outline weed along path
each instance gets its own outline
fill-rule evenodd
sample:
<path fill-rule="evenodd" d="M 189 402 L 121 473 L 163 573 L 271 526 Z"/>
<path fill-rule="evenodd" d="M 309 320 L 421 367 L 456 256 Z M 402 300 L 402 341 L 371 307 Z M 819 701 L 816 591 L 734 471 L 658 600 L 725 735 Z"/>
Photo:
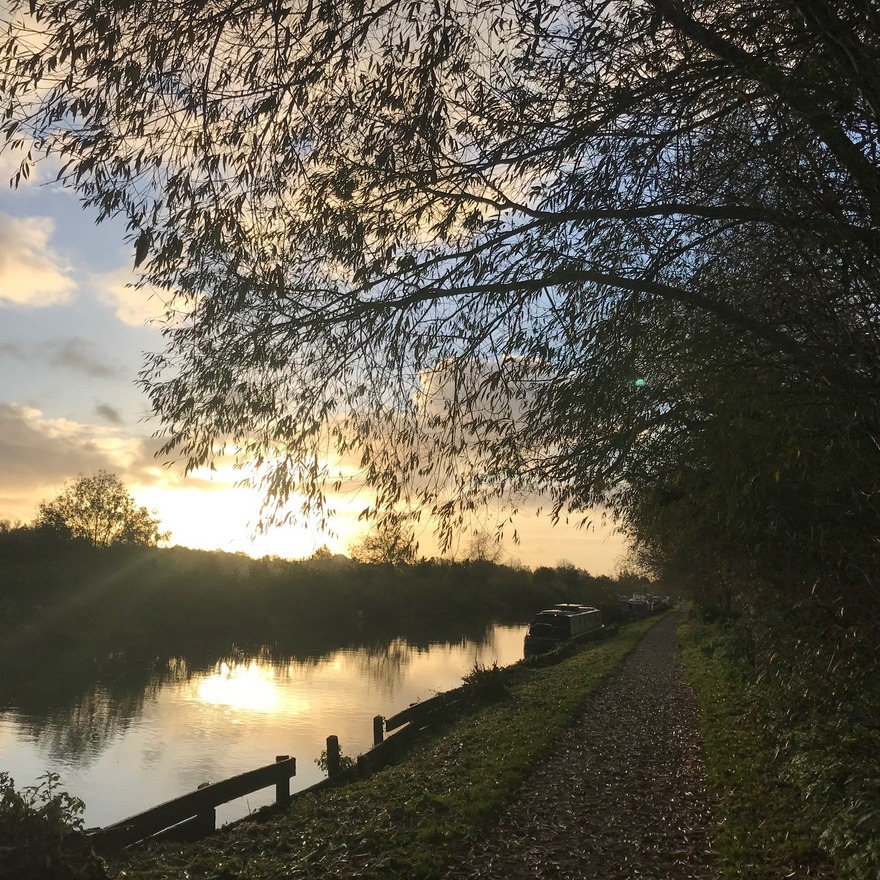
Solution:
<path fill-rule="evenodd" d="M 449 880 L 530 878 L 626 880 L 706 880 L 719 876 L 712 850 L 712 805 L 705 778 L 696 701 L 686 679 L 674 644 L 679 615 L 667 615 L 645 637 L 617 671 L 587 702 L 583 715 L 572 728 L 564 732 L 547 757 L 537 765 L 504 810 L 497 825 L 447 868 Z"/>

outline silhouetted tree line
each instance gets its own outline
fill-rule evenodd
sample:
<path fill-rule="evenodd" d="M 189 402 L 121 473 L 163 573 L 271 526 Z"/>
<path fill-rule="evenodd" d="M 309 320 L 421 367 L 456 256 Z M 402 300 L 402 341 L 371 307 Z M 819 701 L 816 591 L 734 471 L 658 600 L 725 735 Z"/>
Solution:
<path fill-rule="evenodd" d="M 378 632 L 396 628 L 409 631 L 443 622 L 526 621 L 543 606 L 562 601 L 584 602 L 601 608 L 609 620 L 615 617 L 618 591 L 633 591 L 632 582 L 592 576 L 571 566 L 530 570 L 481 560 L 462 562 L 432 559 L 406 565 L 359 563 L 339 557 L 297 561 L 186 549 L 126 546 L 94 547 L 87 542 L 64 540 L 40 527 L 4 525 L 0 531 L 0 632 L 7 648 L 32 643 L 67 646 L 92 645 L 111 650 L 173 642 L 182 645 L 206 638 L 250 639 L 266 644 L 279 635 L 321 633 L 347 639 L 359 631 Z"/>

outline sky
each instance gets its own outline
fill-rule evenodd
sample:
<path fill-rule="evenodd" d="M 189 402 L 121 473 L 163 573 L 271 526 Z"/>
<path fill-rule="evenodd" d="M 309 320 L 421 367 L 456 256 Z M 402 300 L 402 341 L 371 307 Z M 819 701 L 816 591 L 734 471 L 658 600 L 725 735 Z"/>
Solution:
<path fill-rule="evenodd" d="M 365 530 L 355 517 L 364 504 L 342 498 L 333 505 L 339 512 L 331 535 L 299 523 L 256 534 L 261 499 L 257 492 L 235 486 L 241 476 L 228 469 L 182 476 L 178 467 L 155 456 L 159 445 L 153 434 L 160 428 L 136 382 L 144 352 L 162 350 L 162 339 L 154 320 L 161 311 L 154 297 L 126 286 L 134 281 L 134 247 L 126 241 L 123 221 L 95 224 L 95 215 L 82 208 L 74 195 L 54 183 L 55 168 L 47 163 L 15 190 L 8 183 L 18 164 L 15 156 L 0 153 L 0 519 L 30 523 L 40 500 L 55 497 L 67 481 L 103 470 L 119 475 L 137 502 L 150 508 L 171 533 L 170 544 L 290 558 L 306 557 L 323 544 L 342 554 Z M 505 540 L 502 560 L 532 567 L 570 562 L 594 574 L 613 574 L 624 550 L 612 526 L 598 519 L 595 528 L 579 529 L 524 513 L 514 521 L 521 543 Z M 428 522 L 416 534 L 423 556 L 438 552 Z"/>

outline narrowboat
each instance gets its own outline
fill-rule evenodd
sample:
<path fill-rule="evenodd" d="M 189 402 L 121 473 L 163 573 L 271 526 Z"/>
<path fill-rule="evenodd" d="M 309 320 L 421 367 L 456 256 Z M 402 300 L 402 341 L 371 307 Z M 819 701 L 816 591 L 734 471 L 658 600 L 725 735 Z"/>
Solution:
<path fill-rule="evenodd" d="M 531 623 L 524 641 L 524 652 L 526 656 L 551 650 L 563 642 L 586 638 L 599 632 L 603 627 L 601 611 L 593 607 L 569 603 L 564 603 L 539 612 Z"/>

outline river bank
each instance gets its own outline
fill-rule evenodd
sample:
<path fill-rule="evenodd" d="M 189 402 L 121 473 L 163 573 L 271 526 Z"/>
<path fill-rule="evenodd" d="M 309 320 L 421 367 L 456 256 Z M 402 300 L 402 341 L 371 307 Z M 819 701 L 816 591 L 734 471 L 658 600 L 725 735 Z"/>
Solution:
<path fill-rule="evenodd" d="M 518 664 L 505 673 L 499 689 L 488 688 L 485 702 L 472 701 L 446 718 L 440 727 L 413 744 L 404 761 L 367 778 L 295 799 L 288 809 L 259 821 L 243 823 L 194 845 L 163 844 L 135 849 L 108 867 L 111 876 L 133 880 L 171 880 L 185 875 L 196 880 L 219 877 L 258 880 L 280 877 L 438 877 L 461 846 L 469 844 L 493 821 L 504 803 L 516 792 L 526 774 L 571 723 L 589 695 L 595 692 L 658 620 L 654 618 L 624 626 L 614 638 L 586 645 L 554 666 Z"/>
<path fill-rule="evenodd" d="M 764 880 L 792 875 L 828 880 L 851 875 L 838 872 L 820 846 L 821 823 L 796 790 L 780 777 L 773 737 L 756 720 L 753 691 L 724 654 L 710 651 L 706 627 L 691 622 L 677 634 L 688 682 L 684 685 L 671 637 L 680 616 L 669 614 L 624 626 L 612 639 L 586 645 L 554 665 L 516 664 L 487 686 L 485 701 L 473 700 L 415 743 L 401 762 L 374 775 L 295 799 L 288 809 L 225 830 L 197 844 L 166 844 L 137 848 L 108 865 L 109 875 L 118 880 L 268 880 L 272 878 L 453 878 L 481 876 L 479 859 L 501 867 L 500 876 L 510 876 L 511 863 L 541 877 L 523 853 L 543 863 L 545 877 L 633 877 L 635 868 L 654 870 L 642 876 L 664 876 L 650 859 L 662 858 L 674 877 Z M 591 750 L 602 727 L 617 749 L 617 731 L 637 723 L 640 727 L 619 738 L 628 758 L 616 757 L 607 768 L 610 790 L 620 785 L 630 802 L 611 807 L 569 799 L 563 784 L 546 803 L 546 775 L 567 771 L 569 779 L 599 770 Z M 605 846 L 588 826 L 597 821 L 610 827 L 601 873 L 585 873 L 585 845 Z M 631 709 L 613 687 L 626 687 L 627 664 L 631 677 L 653 668 L 657 674 L 642 681 Z M 674 694 L 665 722 L 651 706 L 669 690 Z M 651 811 L 680 817 L 678 830 L 667 828 Z M 530 814 L 538 830 L 524 831 L 517 823 Z M 616 720 L 602 716 L 603 700 L 615 706 Z M 537 788 L 539 808 L 529 810 L 529 797 Z M 663 798 L 656 795 L 654 776 L 665 786 Z M 639 821 L 650 826 L 650 833 L 639 838 Z M 675 804 L 678 786 L 688 794 Z M 665 648 L 656 644 L 655 634 L 666 639 Z"/>
<path fill-rule="evenodd" d="M 370 632 L 376 639 L 444 625 L 453 630 L 491 622 L 524 623 L 539 609 L 561 602 L 578 602 L 600 608 L 607 623 L 618 617 L 617 596 L 646 591 L 645 583 L 634 578 L 594 576 L 568 565 L 532 570 L 484 561 L 421 560 L 408 565 L 369 564 L 338 558 L 295 561 L 178 548 L 91 547 L 69 542 L 54 544 L 29 533 L 23 536 L 0 535 L 0 661 L 21 662 L 22 654 L 35 658 L 61 651 L 70 654 L 101 654 L 109 651 L 186 653 L 199 644 L 209 646 L 231 640 L 244 647 L 271 649 L 274 643 L 294 635 L 305 644 L 318 635 L 321 648 L 342 646 Z M 330 635 L 336 644 L 325 644 Z"/>
<path fill-rule="evenodd" d="M 826 850 L 829 800 L 811 803 L 788 771 L 776 729 L 766 724 L 768 688 L 757 687 L 730 644 L 730 627 L 688 619 L 678 630 L 678 651 L 671 638 L 681 615 L 669 614 L 627 625 L 605 641 L 574 647 L 557 657 L 535 659 L 503 669 L 487 668 L 468 676 L 474 693 L 420 736 L 397 764 L 366 778 L 351 777 L 340 784 L 302 795 L 277 810 L 268 810 L 195 844 L 168 843 L 137 847 L 109 859 L 105 869 L 76 876 L 137 880 L 268 880 L 272 878 L 456 878 L 483 876 L 480 859 L 509 877 L 524 868 L 529 876 L 566 877 L 688 877 L 763 880 L 795 875 L 824 880 L 866 880 L 877 875 Z M 852 836 L 852 853 L 870 853 L 871 809 L 862 809 L 857 827 L 865 840 Z M 599 855 L 607 861 L 590 875 L 586 860 Z M 657 856 L 673 873 L 658 871 Z M 622 802 L 606 799 L 617 790 Z"/>

